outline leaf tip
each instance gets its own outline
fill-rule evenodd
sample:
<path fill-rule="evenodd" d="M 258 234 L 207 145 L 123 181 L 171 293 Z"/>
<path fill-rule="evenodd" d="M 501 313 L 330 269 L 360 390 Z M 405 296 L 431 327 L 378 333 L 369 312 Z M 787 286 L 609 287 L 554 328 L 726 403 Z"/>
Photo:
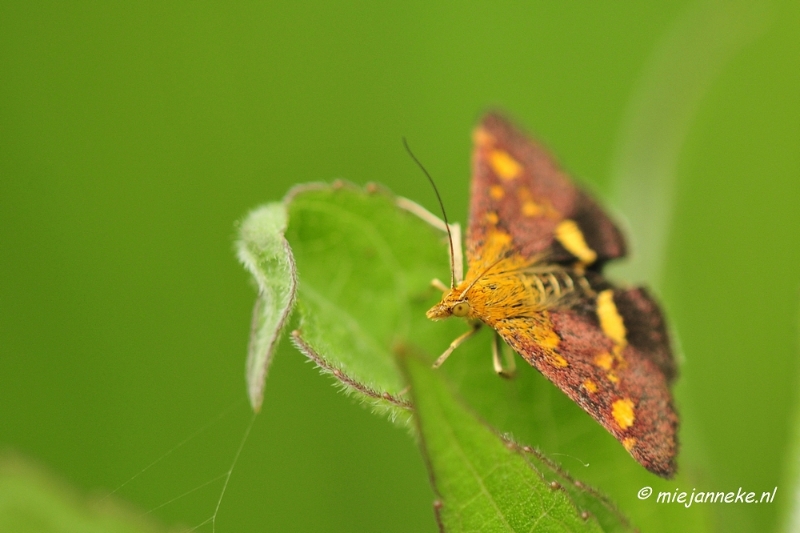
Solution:
<path fill-rule="evenodd" d="M 291 248 L 284 236 L 288 218 L 285 203 L 275 202 L 256 208 L 248 214 L 239 226 L 239 236 L 236 245 L 238 259 L 252 275 L 258 287 L 258 294 L 253 312 L 246 364 L 246 378 L 248 397 L 255 413 L 259 412 L 262 404 L 266 376 L 281 334 L 295 303 L 297 283 L 296 268 Z"/>

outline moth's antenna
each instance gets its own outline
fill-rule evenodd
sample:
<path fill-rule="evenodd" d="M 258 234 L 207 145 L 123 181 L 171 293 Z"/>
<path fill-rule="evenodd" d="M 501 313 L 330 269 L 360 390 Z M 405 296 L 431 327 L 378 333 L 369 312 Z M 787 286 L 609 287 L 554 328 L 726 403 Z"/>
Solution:
<path fill-rule="evenodd" d="M 415 155 L 412 151 L 405 137 L 402 138 L 406 150 L 410 156 L 426 176 L 433 188 L 440 206 L 448 237 L 450 252 L 451 284 L 451 289 L 455 287 L 455 275 L 454 252 L 454 245 L 450 227 L 441 196 L 430 174 Z"/>

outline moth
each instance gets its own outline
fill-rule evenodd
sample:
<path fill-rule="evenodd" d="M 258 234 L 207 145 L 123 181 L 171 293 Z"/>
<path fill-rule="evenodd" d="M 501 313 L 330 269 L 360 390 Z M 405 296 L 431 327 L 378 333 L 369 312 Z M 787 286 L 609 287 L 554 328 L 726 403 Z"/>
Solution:
<path fill-rule="evenodd" d="M 576 186 L 544 148 L 528 137 L 501 116 L 493 113 L 485 116 L 475 130 L 470 212 L 466 244 L 467 273 L 462 280 L 454 264 L 458 255 L 451 242 L 451 282 L 449 287 L 436 279 L 432 283 L 443 291 L 443 298 L 426 313 L 429 319 L 438 320 L 454 316 L 466 318 L 471 329 L 453 341 L 433 366 L 438 367 L 461 344 L 485 324 L 495 331 L 492 347 L 494 368 L 500 375 L 509 376 L 514 372 L 513 356 L 502 358 L 501 340 L 532 365 L 609 431 L 640 464 L 655 474 L 670 479 L 676 471 L 678 417 L 669 388 L 677 373 L 665 319 L 657 303 L 644 288 L 619 288 L 602 276 L 603 265 L 626 254 L 626 245 L 620 230 L 588 194 Z"/>

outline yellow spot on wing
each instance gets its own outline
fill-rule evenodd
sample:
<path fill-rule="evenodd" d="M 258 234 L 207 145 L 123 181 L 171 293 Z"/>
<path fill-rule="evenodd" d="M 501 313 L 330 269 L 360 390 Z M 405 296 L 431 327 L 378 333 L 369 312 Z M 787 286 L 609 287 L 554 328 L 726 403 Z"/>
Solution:
<path fill-rule="evenodd" d="M 593 263 L 597 257 L 597 253 L 588 246 L 578 225 L 574 220 L 566 219 L 560 222 L 556 228 L 556 238 L 567 251 L 579 259 L 583 263 L 588 265 Z"/>
<path fill-rule="evenodd" d="M 497 149 L 490 151 L 489 158 L 489 162 L 495 172 L 501 179 L 508 180 L 514 179 L 518 177 L 522 170 L 522 166 L 506 152 L 502 150 Z"/>
<path fill-rule="evenodd" d="M 626 437 L 628 438 L 623 439 L 622 443 L 625 449 L 629 451 L 634 447 L 637 441 L 636 438 L 630 437 Z"/>
<path fill-rule="evenodd" d="M 550 351 L 554 350 L 561 343 L 561 339 L 555 332 L 551 326 L 540 326 L 535 328 L 534 335 L 536 341 L 538 345 Z"/>
<path fill-rule="evenodd" d="M 505 193 L 503 187 L 499 185 L 494 185 L 490 187 L 490 196 L 495 200 L 500 200 L 504 197 Z"/>
<path fill-rule="evenodd" d="M 499 220 L 497 213 L 493 212 L 494 211 L 490 211 L 485 214 L 485 217 L 486 221 L 493 225 L 497 224 Z"/>
<path fill-rule="evenodd" d="M 633 401 L 628 398 L 624 398 L 615 401 L 612 405 L 612 415 L 619 427 L 624 430 L 632 426 L 635 419 Z"/>
<path fill-rule="evenodd" d="M 594 361 L 596 365 L 607 371 L 611 369 L 613 361 L 613 356 L 607 352 L 604 352 L 596 356 Z"/>
<path fill-rule="evenodd" d="M 551 354 L 550 361 L 553 366 L 560 368 L 565 368 L 569 366 L 568 361 L 559 354 Z"/>
<path fill-rule="evenodd" d="M 542 208 L 538 205 L 532 201 L 527 201 L 523 203 L 522 210 L 523 214 L 528 217 L 532 217 L 538 215 L 542 213 Z"/>
<path fill-rule="evenodd" d="M 606 335 L 613 340 L 616 345 L 623 347 L 627 344 L 626 337 L 626 329 L 622 318 L 618 311 L 613 299 L 613 291 L 609 289 L 599 293 L 597 300 L 597 315 L 599 319 L 601 328 Z"/>
<path fill-rule="evenodd" d="M 555 209 L 547 198 L 540 198 L 539 201 L 534 200 L 530 190 L 526 186 L 522 186 L 517 189 L 516 194 L 522 203 L 522 211 L 524 216 L 536 216 L 543 215 L 554 220 L 558 220 L 562 218 L 559 212 Z"/>
<path fill-rule="evenodd" d="M 587 379 L 582 384 L 585 390 L 590 393 L 595 393 L 598 389 L 597 384 L 593 381 L 589 379 Z"/>

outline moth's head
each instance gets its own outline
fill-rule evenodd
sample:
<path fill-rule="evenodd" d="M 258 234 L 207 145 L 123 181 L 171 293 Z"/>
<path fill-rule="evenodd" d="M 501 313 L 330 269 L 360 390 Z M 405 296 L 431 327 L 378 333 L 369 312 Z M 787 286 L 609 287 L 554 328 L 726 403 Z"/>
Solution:
<path fill-rule="evenodd" d="M 455 289 L 452 289 L 445 293 L 441 301 L 426 312 L 428 319 L 437 320 L 448 318 L 452 316 L 461 317 L 466 317 L 470 315 L 471 309 L 469 301 L 464 293 Z"/>

